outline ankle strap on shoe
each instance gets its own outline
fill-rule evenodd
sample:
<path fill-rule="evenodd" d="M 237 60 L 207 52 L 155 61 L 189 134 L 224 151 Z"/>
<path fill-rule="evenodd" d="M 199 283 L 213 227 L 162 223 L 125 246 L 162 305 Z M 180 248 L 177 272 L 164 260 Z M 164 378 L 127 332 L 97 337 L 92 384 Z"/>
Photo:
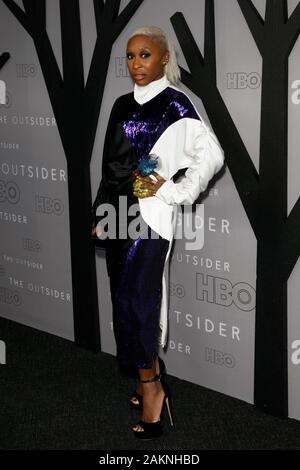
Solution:
<path fill-rule="evenodd" d="M 151 378 L 147 380 L 140 380 L 141 384 L 142 383 L 154 382 L 157 381 L 161 379 L 162 374 L 157 374 Z"/>

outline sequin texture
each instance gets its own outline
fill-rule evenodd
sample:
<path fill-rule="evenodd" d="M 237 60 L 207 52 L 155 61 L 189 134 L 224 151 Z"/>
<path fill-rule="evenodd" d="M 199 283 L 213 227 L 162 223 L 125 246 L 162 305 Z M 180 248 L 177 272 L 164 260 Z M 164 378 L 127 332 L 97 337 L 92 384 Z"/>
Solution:
<path fill-rule="evenodd" d="M 106 250 L 106 261 L 110 279 L 111 294 L 113 309 L 113 325 L 117 348 L 117 355 L 120 366 L 126 368 L 151 368 L 154 351 L 158 353 L 158 337 L 159 319 L 162 291 L 162 278 L 166 254 L 169 246 L 169 241 L 163 238 L 151 239 L 144 239 L 140 237 L 129 245 L 124 245 L 123 240 L 109 240 L 108 246 Z"/>
<path fill-rule="evenodd" d="M 199 117 L 188 99 L 184 95 L 169 87 L 168 87 L 156 96 L 156 97 L 142 105 L 136 104 L 136 108 L 128 119 L 123 121 L 123 128 L 127 137 L 131 142 L 135 150 L 138 160 L 145 154 L 149 153 L 157 140 L 168 127 L 180 119 L 187 117 L 199 119 Z"/>
<path fill-rule="evenodd" d="M 154 238 L 148 225 L 146 230 L 150 230 L 148 238 L 140 237 L 136 240 L 126 239 L 111 239 L 107 240 L 106 257 L 107 269 L 110 280 L 111 297 L 113 308 L 113 326 L 117 349 L 117 356 L 120 365 L 126 368 L 151 368 L 153 355 L 158 349 L 159 317 L 162 294 L 162 282 L 164 266 L 170 242 L 160 236 Z M 110 121 L 104 150 L 105 162 L 103 176 L 107 193 L 99 194 L 101 200 L 113 203 L 119 195 L 125 195 L 131 200 L 131 172 L 143 156 L 149 154 L 159 137 L 174 123 L 180 119 L 188 117 L 200 119 L 189 99 L 182 93 L 170 87 L 166 88 L 148 101 L 140 104 L 133 99 L 133 93 L 124 96 L 119 107 Z"/>

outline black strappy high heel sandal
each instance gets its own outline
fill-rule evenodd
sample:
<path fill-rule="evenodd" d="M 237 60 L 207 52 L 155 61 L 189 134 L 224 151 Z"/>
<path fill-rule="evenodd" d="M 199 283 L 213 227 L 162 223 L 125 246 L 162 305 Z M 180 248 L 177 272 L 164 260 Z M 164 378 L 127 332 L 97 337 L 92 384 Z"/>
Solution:
<path fill-rule="evenodd" d="M 174 427 L 174 422 L 171 403 L 170 396 L 170 391 L 166 379 L 166 374 L 162 374 L 160 373 L 148 380 L 140 380 L 141 384 L 142 383 L 152 382 L 160 380 L 164 393 L 164 397 L 161 411 L 159 420 L 155 422 L 147 422 L 140 420 L 135 426 L 139 425 L 143 429 L 139 431 L 133 429 L 136 438 L 145 440 L 149 440 L 154 439 L 160 437 L 163 433 L 163 429 L 162 425 L 161 420 L 162 415 L 166 405 L 167 409 L 171 426 Z"/>
<path fill-rule="evenodd" d="M 130 409 L 133 410 L 142 410 L 143 406 L 143 396 L 140 394 L 135 390 L 132 394 L 130 398 Z M 165 376 L 166 374 L 166 369 L 164 361 L 158 356 L 158 358 L 160 374 Z M 131 401 L 134 399 L 135 399 L 135 401 Z"/>

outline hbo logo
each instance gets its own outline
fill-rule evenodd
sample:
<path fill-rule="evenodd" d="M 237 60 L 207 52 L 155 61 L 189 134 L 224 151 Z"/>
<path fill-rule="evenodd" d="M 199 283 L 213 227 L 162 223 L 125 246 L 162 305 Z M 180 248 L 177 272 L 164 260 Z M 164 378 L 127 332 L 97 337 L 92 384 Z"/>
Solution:
<path fill-rule="evenodd" d="M 255 306 L 255 291 L 252 286 L 247 283 L 240 282 L 233 285 L 228 279 L 215 277 L 207 275 L 204 281 L 204 273 L 197 273 L 197 289 L 196 298 L 199 300 L 224 306 L 230 306 L 233 302 L 240 310 L 247 311 L 251 311 Z"/>
<path fill-rule="evenodd" d="M 35 64 L 16 64 L 16 71 L 17 77 L 32 77 L 36 76 L 37 72 L 37 68 Z"/>
<path fill-rule="evenodd" d="M 53 199 L 53 198 L 36 195 L 35 202 L 35 206 L 36 212 L 43 212 L 41 213 L 60 215 L 62 214 L 64 210 L 64 206 L 61 200 L 56 198 L 57 199 Z"/>
<path fill-rule="evenodd" d="M 178 297 L 179 298 L 181 298 L 185 296 L 185 291 L 184 287 L 180 284 L 178 284 L 170 283 L 170 295 L 172 296 L 174 295 Z"/>
<path fill-rule="evenodd" d="M 14 291 L 8 288 L 0 286 L 0 302 L 7 304 L 13 304 L 17 306 L 21 304 L 21 297 L 17 291 Z"/>
<path fill-rule="evenodd" d="M 243 89 L 248 88 L 255 89 L 259 87 L 261 83 L 261 79 L 259 74 L 255 72 L 247 73 L 249 74 L 242 72 L 237 72 L 235 73 L 228 73 L 227 76 L 227 89 Z"/>
<path fill-rule="evenodd" d="M 230 368 L 232 368 L 235 366 L 236 362 L 235 358 L 230 354 L 219 351 L 211 348 L 205 348 L 205 360 L 208 362 L 212 363 Z"/>
<path fill-rule="evenodd" d="M 12 204 L 16 204 L 19 201 L 20 197 L 20 191 L 18 185 L 12 181 L 6 182 L 2 180 L 0 180 L 0 202 L 6 202 L 6 201 Z"/>
<path fill-rule="evenodd" d="M 23 249 L 28 251 L 39 252 L 41 251 L 42 246 L 40 241 L 27 238 L 24 238 L 23 241 Z"/>

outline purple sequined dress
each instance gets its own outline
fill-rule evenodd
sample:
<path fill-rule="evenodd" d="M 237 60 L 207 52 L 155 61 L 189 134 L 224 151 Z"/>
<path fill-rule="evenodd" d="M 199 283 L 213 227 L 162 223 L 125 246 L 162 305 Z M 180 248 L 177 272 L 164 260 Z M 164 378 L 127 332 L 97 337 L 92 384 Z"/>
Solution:
<path fill-rule="evenodd" d="M 162 277 L 166 253 L 170 242 L 162 238 L 158 239 L 144 239 L 140 238 L 125 244 L 123 240 L 109 240 L 106 255 L 107 268 L 110 278 L 111 297 L 113 306 L 113 325 L 117 348 L 117 356 L 122 367 L 129 368 L 135 367 L 144 368 L 151 368 L 154 351 L 158 353 L 159 316 L 162 288 Z"/>
<path fill-rule="evenodd" d="M 158 351 L 159 314 L 162 292 L 162 278 L 165 260 L 171 242 L 160 235 L 156 238 L 120 239 L 108 239 L 106 243 L 106 258 L 108 274 L 110 279 L 111 296 L 113 308 L 113 325 L 117 348 L 117 357 L 121 366 L 128 367 L 151 368 L 153 355 Z M 97 207 L 102 203 L 108 202 L 114 205 L 118 213 L 118 199 L 120 195 L 127 197 L 127 205 L 139 203 L 137 198 L 132 194 L 131 172 L 137 168 L 139 158 L 150 153 L 155 143 L 171 125 L 183 118 L 200 119 L 186 95 L 167 85 L 163 90 L 158 92 L 142 105 L 135 100 L 133 92 L 119 97 L 114 103 L 108 124 L 104 145 L 102 169 L 102 177 L 96 199 L 93 205 L 93 218 L 97 222 L 96 213 Z M 146 223 L 146 230 L 152 230 Z"/>

